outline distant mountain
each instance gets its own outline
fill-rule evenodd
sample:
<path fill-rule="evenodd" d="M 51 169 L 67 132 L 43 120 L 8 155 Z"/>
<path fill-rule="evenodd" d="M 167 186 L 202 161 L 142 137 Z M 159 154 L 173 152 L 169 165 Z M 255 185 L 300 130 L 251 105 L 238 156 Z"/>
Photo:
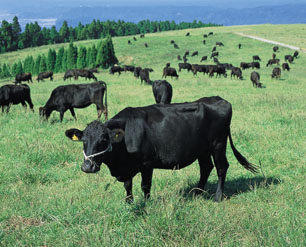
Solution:
<path fill-rule="evenodd" d="M 7 13 L 0 13 L 0 17 L 11 21 L 13 16 L 17 15 L 22 26 L 27 23 L 37 21 L 42 26 L 50 27 L 55 24 L 57 28 L 60 28 L 64 20 L 67 20 L 69 26 L 76 26 L 80 22 L 83 24 L 91 23 L 93 19 L 104 21 L 107 20 L 121 20 L 135 22 L 146 19 L 153 20 L 168 20 L 178 22 L 186 21 L 191 22 L 194 20 L 201 21 L 205 23 L 213 23 L 227 25 L 238 25 L 261 24 L 267 23 L 278 24 L 306 23 L 306 4 L 287 4 L 289 5 L 270 6 L 266 6 L 251 8 L 237 8 L 240 6 L 234 6 L 231 8 L 225 8 L 206 6 L 161 6 L 157 7 L 151 6 L 136 6 L 118 7 L 114 6 L 108 7 L 92 7 L 88 6 L 70 7 L 64 7 L 59 6 L 52 8 L 52 11 L 48 10 L 48 6 L 44 5 L 38 10 L 37 8 L 29 9 L 8 15 Z"/>

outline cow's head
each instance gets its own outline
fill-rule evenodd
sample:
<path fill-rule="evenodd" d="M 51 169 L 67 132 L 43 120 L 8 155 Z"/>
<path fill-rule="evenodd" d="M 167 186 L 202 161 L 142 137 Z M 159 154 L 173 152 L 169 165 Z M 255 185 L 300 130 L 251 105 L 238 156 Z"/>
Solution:
<path fill-rule="evenodd" d="M 121 142 L 124 136 L 124 131 L 121 129 L 110 129 L 105 127 L 101 122 L 97 121 L 92 121 L 83 131 L 76 129 L 70 129 L 66 130 L 65 135 L 69 138 L 74 141 L 79 141 L 83 142 L 83 151 L 84 159 L 83 164 L 81 168 L 82 171 L 88 173 L 95 173 L 100 170 L 100 166 L 105 156 L 112 151 L 112 145 L 115 143 Z"/>

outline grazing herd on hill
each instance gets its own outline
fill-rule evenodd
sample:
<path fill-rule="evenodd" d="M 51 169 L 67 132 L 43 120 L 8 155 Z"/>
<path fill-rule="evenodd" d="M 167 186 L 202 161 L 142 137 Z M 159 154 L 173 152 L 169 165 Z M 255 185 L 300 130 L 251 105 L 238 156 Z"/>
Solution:
<path fill-rule="evenodd" d="M 107 94 L 107 86 L 105 82 L 98 81 L 94 73 L 98 73 L 97 69 L 79 69 L 67 70 L 64 76 L 64 80 L 73 78 L 76 80 L 80 77 L 96 80 L 92 83 L 64 85 L 54 89 L 44 107 L 39 107 L 39 115 L 47 120 L 53 111 L 60 111 L 60 122 L 68 109 L 76 120 L 74 108 L 84 108 L 92 104 L 96 104 L 99 120 L 103 112 L 107 121 L 103 124 L 99 121 L 93 121 L 82 131 L 74 128 L 66 131 L 66 136 L 74 141 L 80 141 L 84 143 L 83 151 L 84 159 L 81 169 L 87 173 L 95 173 L 99 171 L 102 163 L 106 164 L 110 170 L 111 174 L 124 184 L 127 201 L 133 201 L 132 186 L 132 181 L 137 172 L 141 174 L 142 180 L 141 185 L 145 198 L 150 198 L 153 168 L 168 169 L 181 169 L 198 160 L 200 168 L 200 179 L 197 187 L 202 191 L 214 166 L 217 168 L 218 182 L 215 200 L 220 202 L 223 198 L 225 178 L 229 164 L 226 157 L 226 148 L 228 138 L 231 147 L 236 158 L 243 167 L 252 172 L 257 172 L 256 166 L 250 163 L 235 147 L 231 136 L 230 127 L 232 112 L 231 104 L 218 96 L 201 98 L 192 102 L 179 103 L 171 104 L 173 92 L 171 84 L 165 80 L 150 81 L 150 73 L 154 69 L 126 65 L 122 67 L 114 64 L 109 70 L 110 74 L 125 72 L 132 72 L 136 78 L 140 78 L 141 83 L 152 85 L 152 89 L 156 104 L 143 107 L 127 107 L 108 121 Z M 229 63 L 222 63 L 218 61 L 219 52 L 217 48 L 225 45 L 219 40 L 212 49 L 210 57 L 214 61 L 213 65 L 193 64 L 187 63 L 190 52 L 186 51 L 183 56 L 183 63 L 178 63 L 179 71 L 186 70 L 195 76 L 198 72 L 211 77 L 227 77 L 227 71 L 231 70 L 231 78 L 243 79 L 242 71 L 251 68 L 260 69 L 261 58 L 257 55 L 252 56 L 253 62 L 241 62 L 238 68 Z M 15 85 L 5 85 L 0 88 L 0 103 L 2 110 L 8 112 L 11 104 L 21 104 L 26 107 L 26 103 L 33 109 L 29 86 L 21 83 L 22 81 L 33 82 L 31 73 L 16 74 Z M 177 70 L 167 63 L 162 72 L 162 78 L 172 77 L 179 78 Z M 260 74 L 254 70 L 249 77 L 254 87 L 260 88 L 264 87 L 260 80 Z M 289 71 L 290 67 L 287 61 L 291 63 L 300 56 L 297 51 L 292 55 L 287 55 L 281 69 Z M 49 78 L 53 81 L 53 72 L 44 72 L 38 75 L 37 80 L 40 81 Z M 280 67 L 274 67 L 271 77 L 279 79 L 281 75 Z M 274 53 L 266 66 L 281 63 Z M 199 55 L 199 51 L 193 51 L 190 56 L 194 57 Z M 215 35 L 211 32 L 202 36 L 205 38 Z M 208 55 L 201 57 L 201 62 L 208 60 Z M 171 39 L 174 48 L 179 49 L 175 41 Z M 279 47 L 273 47 L 273 51 L 278 53 Z M 182 60 L 181 55 L 177 55 L 178 60 Z M 243 45 L 239 44 L 237 48 L 241 49 Z M 186 37 L 192 36 L 188 31 Z M 206 39 L 202 42 L 206 46 Z M 132 40 L 137 41 L 136 36 Z M 144 38 L 144 34 L 139 37 Z M 127 44 L 131 44 L 130 39 Z"/>

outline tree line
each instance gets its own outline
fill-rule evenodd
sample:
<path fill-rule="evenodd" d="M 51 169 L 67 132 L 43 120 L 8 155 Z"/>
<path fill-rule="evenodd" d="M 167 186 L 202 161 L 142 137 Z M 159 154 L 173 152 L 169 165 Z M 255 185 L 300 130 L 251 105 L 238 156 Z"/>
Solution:
<path fill-rule="evenodd" d="M 191 28 L 195 28 L 213 26 L 218 26 L 215 24 L 210 23 L 206 24 L 199 21 L 177 23 L 173 21 L 154 21 L 144 20 L 137 23 L 125 22 L 121 20 L 117 21 L 107 21 L 103 22 L 95 19 L 89 24 L 84 25 L 80 23 L 75 27 L 68 26 L 67 21 L 64 21 L 58 32 L 55 26 L 49 28 L 44 27 L 42 29 L 37 22 L 26 24 L 23 33 L 17 17 L 16 15 L 13 19 L 12 24 L 5 20 L 3 20 L 0 28 L 0 53 L 8 52 L 31 47 L 35 47 L 43 45 L 63 43 L 65 42 L 104 38 L 110 35 L 111 37 L 118 36 L 123 36 L 150 33 L 172 30 L 177 30 Z"/>
<path fill-rule="evenodd" d="M 53 49 L 49 49 L 47 54 L 39 54 L 37 57 L 29 56 L 23 61 L 14 62 L 11 66 L 5 63 L 0 64 L 0 78 L 4 78 L 13 77 L 20 73 L 29 72 L 33 75 L 37 75 L 42 72 L 48 71 L 59 72 L 64 72 L 69 69 L 73 69 L 78 68 L 78 69 L 87 68 L 94 68 L 96 67 L 107 68 L 114 64 L 116 64 L 118 61 L 115 55 L 114 49 L 111 37 L 107 36 L 106 38 L 100 41 L 97 45 L 93 44 L 92 46 L 88 47 L 81 46 L 77 47 L 70 41 L 68 48 L 61 47 L 57 52 Z"/>

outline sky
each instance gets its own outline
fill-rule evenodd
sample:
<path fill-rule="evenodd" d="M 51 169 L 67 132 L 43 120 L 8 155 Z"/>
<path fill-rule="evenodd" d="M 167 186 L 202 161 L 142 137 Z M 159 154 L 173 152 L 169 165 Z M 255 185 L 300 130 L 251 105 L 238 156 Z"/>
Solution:
<path fill-rule="evenodd" d="M 271 5 L 291 4 L 302 3 L 306 3 L 306 0 L 240 0 L 156 0 L 152 1 L 142 0 L 130 0 L 126 1 L 122 0 L 23 0 L 0 0 L 0 11 L 8 10 L 12 11 L 15 9 L 21 10 L 22 9 L 26 10 L 30 9 L 34 7 L 38 7 L 43 5 L 44 7 L 57 5 L 58 6 L 76 7 L 81 5 L 86 6 L 138 6 L 136 5 L 148 6 L 167 5 L 182 6 L 186 5 L 191 6 L 210 6 L 230 8 L 241 8 L 262 6 Z"/>

